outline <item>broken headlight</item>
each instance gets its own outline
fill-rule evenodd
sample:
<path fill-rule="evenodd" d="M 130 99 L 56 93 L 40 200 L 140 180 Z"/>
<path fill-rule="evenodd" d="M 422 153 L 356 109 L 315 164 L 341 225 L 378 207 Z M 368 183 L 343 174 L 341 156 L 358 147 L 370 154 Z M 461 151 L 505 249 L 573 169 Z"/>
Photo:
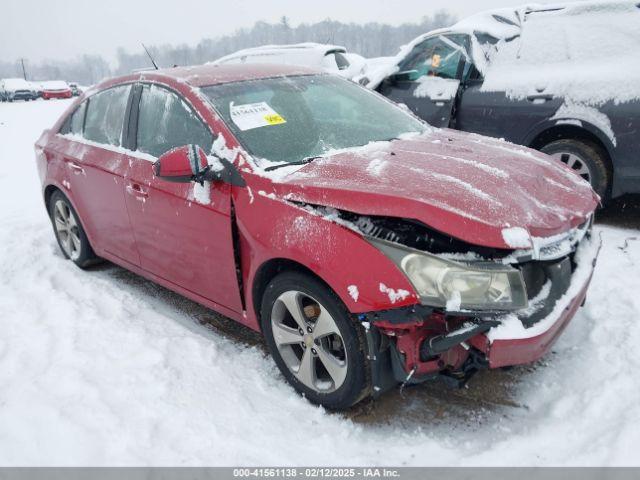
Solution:
<path fill-rule="evenodd" d="M 452 311 L 473 310 L 481 310 L 496 311 L 521 309 L 527 306 L 527 298 L 524 281 L 520 271 L 509 266 L 491 262 L 463 262 L 449 260 L 417 250 L 405 248 L 391 243 L 374 239 L 367 239 L 395 262 L 409 279 L 420 297 L 423 304 L 445 308 Z"/>

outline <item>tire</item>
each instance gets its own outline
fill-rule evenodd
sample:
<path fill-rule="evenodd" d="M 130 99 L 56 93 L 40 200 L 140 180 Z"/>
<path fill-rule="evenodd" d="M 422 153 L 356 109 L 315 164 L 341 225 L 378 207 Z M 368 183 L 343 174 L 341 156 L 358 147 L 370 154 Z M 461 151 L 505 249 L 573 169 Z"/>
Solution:
<path fill-rule="evenodd" d="M 85 268 L 100 261 L 99 257 L 96 256 L 91 246 L 77 214 L 73 207 L 65 195 L 58 190 L 52 194 L 49 203 L 49 214 L 57 242 L 64 256 L 81 268 Z"/>
<path fill-rule="evenodd" d="M 563 139 L 552 142 L 544 146 L 541 151 L 568 165 L 572 169 L 583 178 L 588 181 L 604 202 L 609 196 L 611 184 L 611 177 L 606 158 L 606 153 L 598 144 L 584 140 Z"/>
<path fill-rule="evenodd" d="M 337 296 L 321 282 L 310 275 L 296 272 L 285 272 L 274 278 L 267 287 L 263 296 L 261 308 L 261 324 L 268 348 L 278 367 L 289 383 L 301 394 L 313 403 L 335 410 L 345 409 L 364 399 L 370 392 L 369 366 L 366 357 L 366 342 L 363 328 L 352 320 L 349 312 Z M 297 322 L 291 313 L 297 304 L 299 316 Z"/>

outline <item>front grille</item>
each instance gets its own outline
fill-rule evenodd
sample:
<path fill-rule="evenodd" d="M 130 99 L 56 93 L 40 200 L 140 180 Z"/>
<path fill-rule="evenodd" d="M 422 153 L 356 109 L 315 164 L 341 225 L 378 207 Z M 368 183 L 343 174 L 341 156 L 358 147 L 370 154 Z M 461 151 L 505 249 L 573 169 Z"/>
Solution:
<path fill-rule="evenodd" d="M 530 300 L 534 298 L 539 294 L 547 280 L 547 276 L 544 267 L 544 262 L 536 261 L 522 263 L 519 268 L 522 273 L 528 299 Z"/>

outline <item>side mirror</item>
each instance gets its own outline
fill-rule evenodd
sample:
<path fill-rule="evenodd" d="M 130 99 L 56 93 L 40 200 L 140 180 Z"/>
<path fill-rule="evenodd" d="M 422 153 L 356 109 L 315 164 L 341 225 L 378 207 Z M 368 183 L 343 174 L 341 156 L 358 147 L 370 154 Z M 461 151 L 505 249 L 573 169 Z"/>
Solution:
<path fill-rule="evenodd" d="M 154 172 L 157 177 L 170 182 L 186 183 L 194 181 L 202 184 L 205 181 L 221 181 L 236 186 L 245 187 L 246 183 L 233 164 L 224 159 L 216 157 L 216 165 L 210 165 L 205 151 L 197 145 L 186 145 L 171 150 L 160 156 L 153 166 Z"/>
<path fill-rule="evenodd" d="M 390 75 L 387 79 L 392 83 L 395 83 L 401 81 L 409 81 L 413 80 L 418 73 L 418 70 L 408 70 L 406 71 L 398 72 Z"/>

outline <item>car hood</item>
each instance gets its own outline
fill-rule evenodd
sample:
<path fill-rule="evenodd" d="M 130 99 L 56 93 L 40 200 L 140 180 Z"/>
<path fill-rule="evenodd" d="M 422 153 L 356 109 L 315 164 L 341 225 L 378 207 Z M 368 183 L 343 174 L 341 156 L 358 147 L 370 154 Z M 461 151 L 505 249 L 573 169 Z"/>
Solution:
<path fill-rule="evenodd" d="M 439 231 L 472 244 L 500 248 L 526 248 L 528 239 L 522 239 L 522 228 L 532 237 L 548 237 L 562 233 L 583 223 L 596 208 L 599 198 L 587 183 L 565 166 L 534 150 L 478 135 L 444 129 L 388 142 L 376 142 L 363 147 L 330 153 L 275 181 L 273 185 L 276 195 L 291 200 L 336 208 L 364 215 L 389 216 L 416 220 Z"/>

